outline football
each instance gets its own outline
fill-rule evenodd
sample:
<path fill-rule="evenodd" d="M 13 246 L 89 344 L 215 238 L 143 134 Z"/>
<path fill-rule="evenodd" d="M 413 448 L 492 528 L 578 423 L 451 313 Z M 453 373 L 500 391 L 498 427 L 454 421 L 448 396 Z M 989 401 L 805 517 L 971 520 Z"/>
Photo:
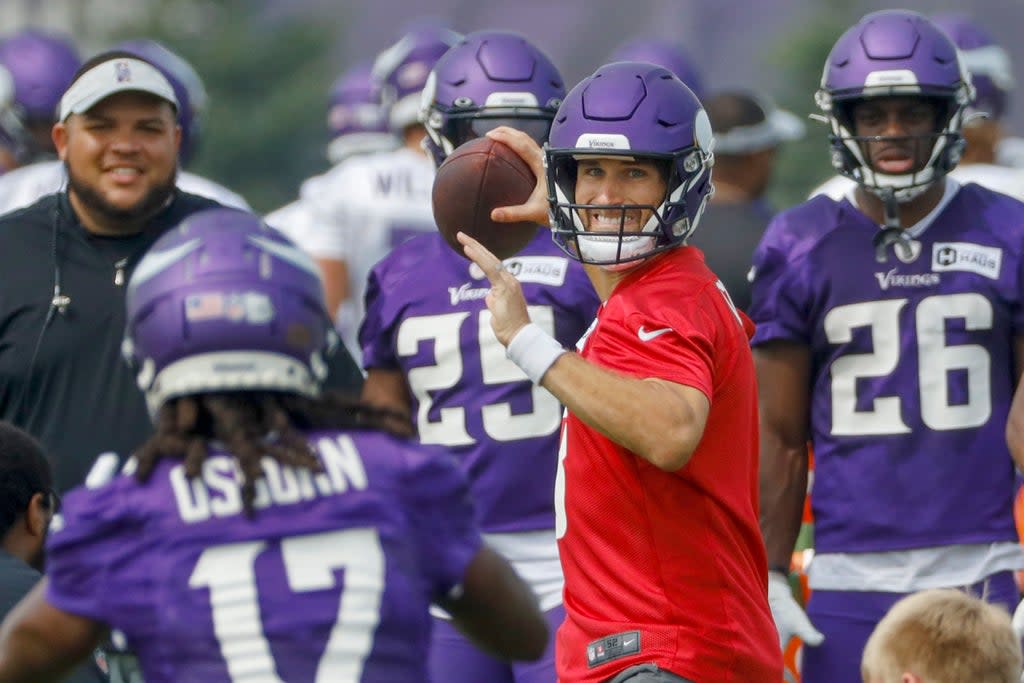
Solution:
<path fill-rule="evenodd" d="M 509 258 L 523 249 L 537 233 L 538 225 L 528 222 L 498 223 L 491 220 L 490 215 L 493 208 L 522 204 L 527 200 L 535 187 L 536 179 L 528 165 L 508 146 L 486 137 L 480 137 L 467 142 L 454 150 L 437 171 L 432 188 L 432 205 L 436 225 L 447 243 L 459 254 L 464 256 L 463 247 L 455 238 L 459 230 L 475 238 L 501 259 Z"/>

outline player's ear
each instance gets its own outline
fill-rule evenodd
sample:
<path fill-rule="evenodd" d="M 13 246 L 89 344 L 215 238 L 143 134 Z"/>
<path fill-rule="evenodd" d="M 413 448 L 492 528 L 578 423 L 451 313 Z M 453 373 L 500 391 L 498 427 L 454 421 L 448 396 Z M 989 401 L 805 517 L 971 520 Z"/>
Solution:
<path fill-rule="evenodd" d="M 26 531 L 32 536 L 41 538 L 45 537 L 51 516 L 48 494 L 39 492 L 33 495 L 28 504 L 25 517 L 26 523 Z"/>
<path fill-rule="evenodd" d="M 66 153 L 68 142 L 69 131 L 66 123 L 62 122 L 55 123 L 51 131 L 51 137 L 59 159 L 62 161 L 66 160 Z"/>

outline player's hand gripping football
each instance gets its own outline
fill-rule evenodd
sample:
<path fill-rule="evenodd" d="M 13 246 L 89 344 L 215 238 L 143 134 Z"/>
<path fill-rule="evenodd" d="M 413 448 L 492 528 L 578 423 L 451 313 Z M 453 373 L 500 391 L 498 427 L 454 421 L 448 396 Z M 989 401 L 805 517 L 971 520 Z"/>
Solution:
<path fill-rule="evenodd" d="M 485 300 L 486 304 L 492 315 L 491 326 L 497 338 L 502 345 L 507 346 L 519 331 L 530 322 L 526 301 L 517 278 L 504 267 L 504 263 L 479 242 L 463 232 L 459 232 L 456 237 L 463 246 L 466 257 L 480 267 L 490 282 L 491 288 Z"/>
<path fill-rule="evenodd" d="M 487 137 L 503 143 L 512 149 L 527 163 L 537 179 L 536 186 L 526 203 L 515 206 L 494 208 L 491 213 L 491 219 L 496 222 L 507 223 L 525 221 L 544 226 L 549 225 L 548 212 L 548 197 L 543 152 L 538 144 L 527 134 L 511 127 L 501 126 L 487 132 Z"/>
<path fill-rule="evenodd" d="M 788 578 L 779 571 L 768 571 L 768 595 L 770 608 L 780 639 L 780 646 L 784 651 L 791 637 L 798 636 L 808 646 L 818 646 L 824 639 L 824 635 L 817 630 L 811 623 L 809 619 L 794 597 Z"/>

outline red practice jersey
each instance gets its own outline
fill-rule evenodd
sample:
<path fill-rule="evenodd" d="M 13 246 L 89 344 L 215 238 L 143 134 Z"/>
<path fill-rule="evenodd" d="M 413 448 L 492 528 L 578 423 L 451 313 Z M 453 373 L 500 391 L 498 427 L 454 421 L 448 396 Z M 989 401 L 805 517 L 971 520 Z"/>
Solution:
<path fill-rule="evenodd" d="M 758 683 L 782 680 L 782 662 L 778 638 L 767 602 L 767 560 L 758 524 L 758 455 L 756 382 L 748 340 L 754 326 L 734 308 L 697 248 L 683 247 L 663 254 L 626 277 L 615 289 L 583 344 L 582 357 L 605 368 L 640 378 L 653 377 L 696 388 L 709 397 L 710 411 L 701 442 L 687 465 L 675 473 L 661 471 L 569 414 L 564 425 L 556 497 L 560 556 L 564 568 L 566 620 L 557 635 L 557 669 L 562 683 L 601 682 L 630 666 L 649 662 L 695 681 Z"/>

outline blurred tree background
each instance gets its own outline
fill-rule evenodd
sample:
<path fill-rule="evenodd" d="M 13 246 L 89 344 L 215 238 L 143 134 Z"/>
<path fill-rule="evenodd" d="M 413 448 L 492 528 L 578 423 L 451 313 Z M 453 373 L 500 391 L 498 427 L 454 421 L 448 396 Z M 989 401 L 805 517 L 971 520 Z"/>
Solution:
<path fill-rule="evenodd" d="M 203 122 L 202 144 L 189 169 L 224 184 L 243 195 L 258 212 L 266 212 L 293 200 L 303 179 L 326 168 L 325 149 L 326 96 L 330 84 L 346 64 L 339 56 L 344 51 L 337 38 L 346 7 L 333 6 L 330 21 L 324 21 L 324 13 L 255 11 L 253 0 L 161 0 L 110 36 L 110 42 L 146 35 L 160 41 L 189 61 L 203 78 L 210 98 Z M 764 62 L 783 77 L 773 94 L 780 105 L 803 118 L 816 110 L 813 99 L 821 74 L 822 65 L 835 38 L 861 15 L 844 0 L 821 0 L 803 21 L 773 42 Z M 781 149 L 778 170 L 768 196 L 776 207 L 787 207 L 802 201 L 809 190 L 833 174 L 828 159 L 827 130 L 823 124 L 807 120 L 808 136 Z"/>
<path fill-rule="evenodd" d="M 121 27 L 109 42 L 141 37 L 156 39 L 190 62 L 203 79 L 208 95 L 208 107 L 202 118 L 202 134 L 198 153 L 190 164 L 189 170 L 219 182 L 242 194 L 257 212 L 264 213 L 295 199 L 300 182 L 312 173 L 326 169 L 326 102 L 329 86 L 343 66 L 337 61 L 336 24 L 293 15 L 269 16 L 253 12 L 250 0 L 199 1 L 193 0 L 164 0 L 139 22 Z"/>
<path fill-rule="evenodd" d="M 26 24 L 62 29 L 75 36 L 85 55 L 122 39 L 146 36 L 159 40 L 191 62 L 203 78 L 210 97 L 201 148 L 190 168 L 243 194 L 258 212 L 274 209 L 294 198 L 301 180 L 326 168 L 326 98 L 331 81 L 348 65 L 367 58 L 399 38 L 404 28 L 418 18 L 433 17 L 463 31 L 485 28 L 518 30 L 531 38 L 558 63 L 570 84 L 593 71 L 618 43 L 632 37 L 652 36 L 681 41 L 703 70 L 708 89 L 750 87 L 774 97 L 781 106 L 803 117 L 816 111 L 813 98 L 829 48 L 842 31 L 866 13 L 892 4 L 883 0 L 634 0 L 628 6 L 619 0 L 518 0 L 514 4 L 471 0 L 219 0 L 0 0 L 0 26 L 12 31 Z M 813 187 L 833 174 L 829 164 L 827 127 L 809 120 L 806 138 L 782 147 L 776 179 L 768 195 L 777 208 L 800 202 Z M 997 0 L 914 0 L 913 7 L 927 14 L 958 9 L 976 15 L 1018 59 L 1024 55 L 1024 48 L 1013 32 L 1024 20 L 1024 2 Z M 1024 107 L 1010 107 L 1009 130 L 1024 129 Z"/>

